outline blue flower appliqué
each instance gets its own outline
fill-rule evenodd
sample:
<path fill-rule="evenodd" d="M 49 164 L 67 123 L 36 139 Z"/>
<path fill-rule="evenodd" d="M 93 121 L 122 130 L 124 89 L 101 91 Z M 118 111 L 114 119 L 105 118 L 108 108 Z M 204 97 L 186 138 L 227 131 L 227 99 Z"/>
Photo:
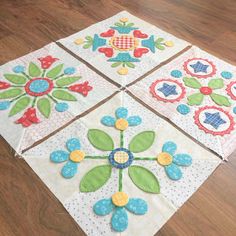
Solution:
<path fill-rule="evenodd" d="M 140 124 L 141 124 L 142 120 L 139 116 L 129 116 L 128 118 L 128 112 L 127 108 L 121 107 L 117 109 L 116 110 L 115 115 L 117 116 L 115 117 L 109 116 L 105 116 L 101 119 L 101 123 L 106 126 L 113 127 L 117 128 L 118 130 L 122 130 L 122 131 L 126 129 L 130 126 L 136 126 Z"/>
<path fill-rule="evenodd" d="M 71 178 L 76 174 L 78 170 L 78 166 L 80 162 L 84 159 L 85 155 L 85 153 L 84 152 L 80 150 L 80 141 L 76 138 L 71 138 L 73 139 L 69 139 L 66 143 L 66 146 L 69 152 L 62 150 L 53 151 L 50 155 L 50 160 L 55 163 L 59 163 L 66 162 L 61 171 L 62 176 L 65 178 Z"/>
<path fill-rule="evenodd" d="M 128 195 L 126 193 L 122 192 L 117 192 L 111 197 L 113 198 L 99 200 L 94 206 L 93 209 L 96 215 L 103 216 L 110 214 L 112 212 L 113 212 L 111 220 L 111 225 L 112 229 L 118 232 L 122 232 L 126 230 L 128 226 L 128 219 L 127 210 L 132 213 L 138 215 L 143 215 L 147 212 L 148 208 L 147 204 L 143 199 L 137 198 L 132 198 L 128 199 Z"/>
<path fill-rule="evenodd" d="M 164 166 L 165 170 L 166 173 L 169 178 L 173 180 L 178 180 L 182 177 L 182 173 L 179 167 L 180 166 L 190 166 L 192 163 L 192 158 L 190 155 L 186 154 L 175 154 L 175 153 L 177 149 L 177 145 L 173 142 L 169 141 L 165 143 L 162 148 L 162 152 L 157 156 L 157 160 L 160 165 Z"/>

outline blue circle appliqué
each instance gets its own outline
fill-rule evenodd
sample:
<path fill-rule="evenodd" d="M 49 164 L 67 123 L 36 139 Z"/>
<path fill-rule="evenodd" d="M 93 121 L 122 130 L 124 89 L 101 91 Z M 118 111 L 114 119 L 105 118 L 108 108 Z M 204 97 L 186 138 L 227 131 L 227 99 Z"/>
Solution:
<path fill-rule="evenodd" d="M 48 90 L 49 88 L 49 84 L 46 80 L 40 79 L 34 81 L 30 84 L 29 88 L 31 92 L 38 93 L 42 93 Z"/>
<path fill-rule="evenodd" d="M 186 105 L 185 104 L 181 104 L 177 106 L 177 110 L 180 114 L 185 115 L 189 113 L 190 112 L 190 108 Z"/>

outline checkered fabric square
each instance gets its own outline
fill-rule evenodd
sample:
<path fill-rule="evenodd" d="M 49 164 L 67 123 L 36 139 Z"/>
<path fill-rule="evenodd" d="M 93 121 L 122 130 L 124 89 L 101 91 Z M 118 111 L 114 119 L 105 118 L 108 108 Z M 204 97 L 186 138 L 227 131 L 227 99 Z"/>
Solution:
<path fill-rule="evenodd" d="M 125 36 L 117 37 L 115 38 L 113 42 L 114 46 L 120 49 L 126 50 L 131 48 L 133 47 L 135 43 L 135 39 L 132 37 L 127 35 L 123 35 Z"/>

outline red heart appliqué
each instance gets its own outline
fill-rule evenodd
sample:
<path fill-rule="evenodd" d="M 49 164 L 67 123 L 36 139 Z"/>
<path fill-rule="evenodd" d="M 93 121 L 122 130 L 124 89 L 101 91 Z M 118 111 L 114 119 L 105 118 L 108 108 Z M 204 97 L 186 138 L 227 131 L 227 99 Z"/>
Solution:
<path fill-rule="evenodd" d="M 134 30 L 133 33 L 134 37 L 139 38 L 146 38 L 149 36 L 147 34 L 143 33 L 139 30 Z"/>
<path fill-rule="evenodd" d="M 134 56 L 136 57 L 140 57 L 144 54 L 148 53 L 150 51 L 146 48 L 138 48 L 134 50 Z"/>
<path fill-rule="evenodd" d="M 114 35 L 115 31 L 113 29 L 109 29 L 109 30 L 100 34 L 101 37 L 112 37 Z"/>
<path fill-rule="evenodd" d="M 105 54 L 106 57 L 112 57 L 113 55 L 113 49 L 111 48 L 99 48 L 99 50 L 98 51 Z"/>

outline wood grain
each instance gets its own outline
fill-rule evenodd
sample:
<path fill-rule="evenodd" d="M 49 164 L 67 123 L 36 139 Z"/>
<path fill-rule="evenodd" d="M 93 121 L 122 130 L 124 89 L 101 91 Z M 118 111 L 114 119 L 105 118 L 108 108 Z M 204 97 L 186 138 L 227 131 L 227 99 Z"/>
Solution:
<path fill-rule="evenodd" d="M 223 59 L 235 64 L 236 58 L 236 0 L 177 0 L 131 0 L 127 1 L 115 0 L 105 0 L 101 1 L 93 0 L 7 0 L 1 0 L 0 5 L 0 64 L 16 58 L 35 50 L 51 42 L 67 36 L 83 29 L 96 22 L 104 19 L 126 9 L 131 13 L 173 34 L 186 40 Z M 14 152 L 1 137 L 0 145 L 0 236 L 24 236 L 85 235 L 65 210 L 60 203 L 23 160 L 14 157 Z M 190 199 L 168 222 L 156 235 L 160 236 L 187 235 L 213 235 L 236 236 L 236 230 L 236 152 L 229 157 L 229 162 L 220 166 Z"/>

